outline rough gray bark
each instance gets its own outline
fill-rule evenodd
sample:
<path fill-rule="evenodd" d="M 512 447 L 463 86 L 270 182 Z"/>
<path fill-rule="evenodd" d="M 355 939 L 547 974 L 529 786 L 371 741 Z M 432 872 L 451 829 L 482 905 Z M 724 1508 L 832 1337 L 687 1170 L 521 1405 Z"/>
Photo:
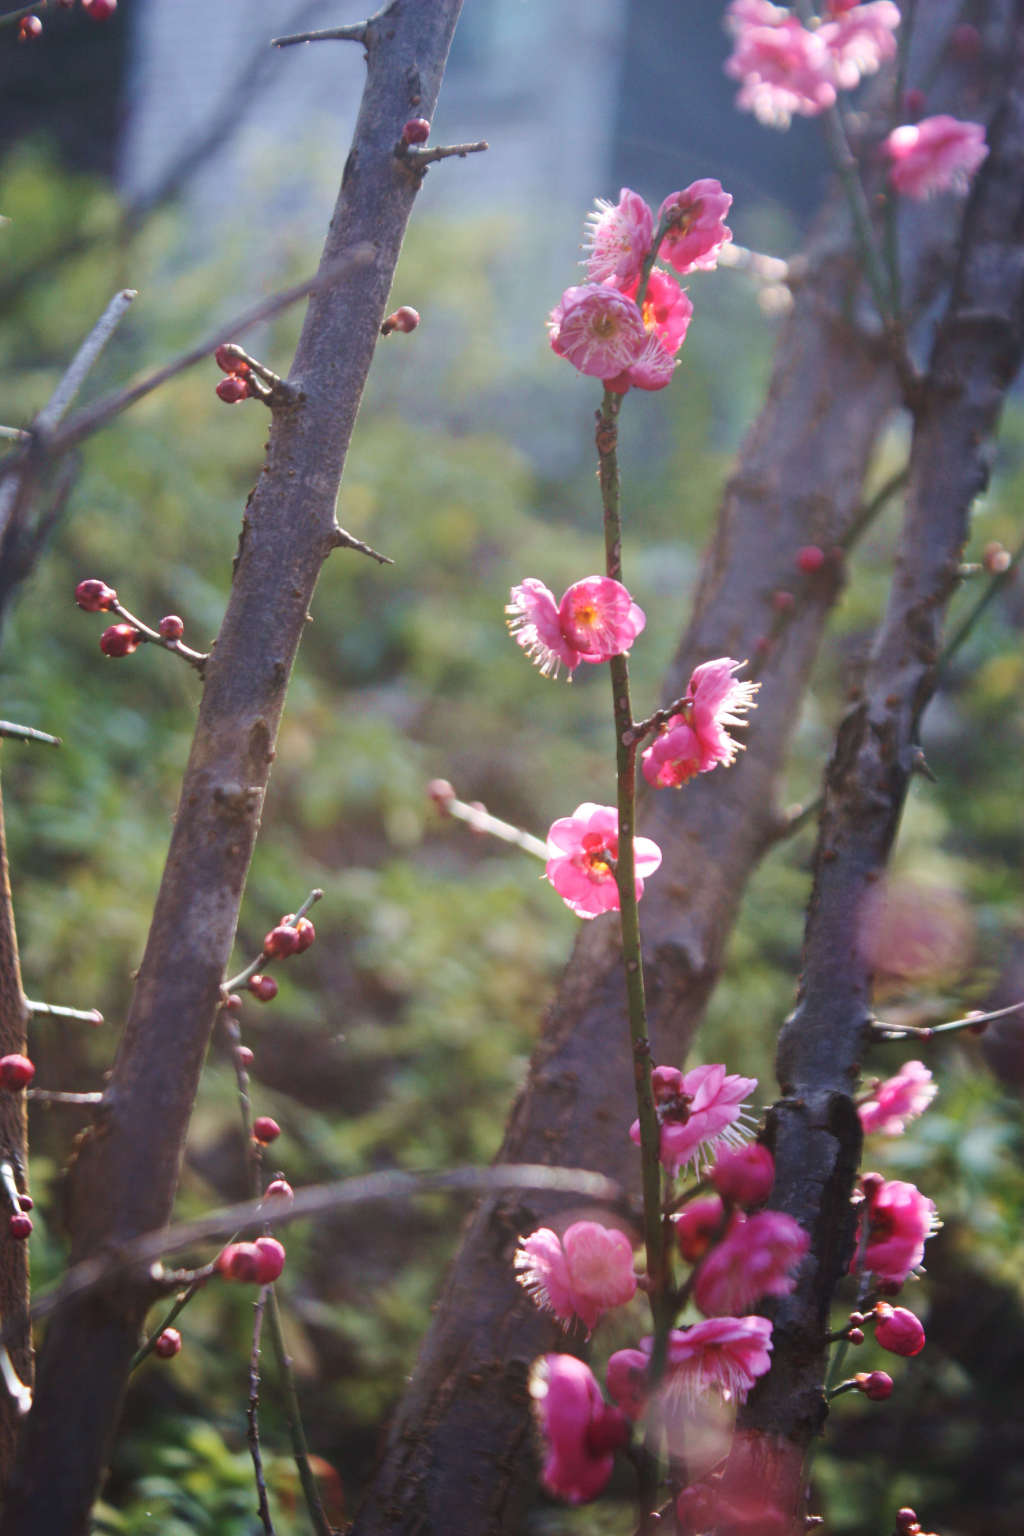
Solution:
<path fill-rule="evenodd" d="M 805 942 L 805 964 L 797 1008 L 779 1038 L 778 1073 L 783 1095 L 772 1116 L 778 1175 L 772 1202 L 796 1217 L 813 1238 L 796 1293 L 777 1306 L 773 1368 L 747 1406 L 746 1423 L 766 1437 L 762 1474 L 776 1483 L 779 1507 L 800 1515 L 802 1453 L 822 1426 L 826 1412 L 821 1390 L 829 1303 L 851 1257 L 855 1214 L 849 1200 L 859 1159 L 861 1132 L 852 1097 L 869 1032 L 871 976 L 869 962 L 857 941 L 859 912 L 887 863 L 914 769 L 921 716 L 933 692 L 946 608 L 958 582 L 958 570 L 973 500 L 987 486 L 992 442 L 1006 393 L 1024 354 L 1024 5 L 1017 4 L 1007 57 L 1015 63 L 1007 98 L 989 133 L 990 152 L 964 216 L 961 256 L 950 302 L 935 338 L 927 378 L 915 404 L 910 473 L 900 545 L 887 611 L 872 651 L 862 691 L 842 724 L 828 773 Z"/>
<path fill-rule="evenodd" d="M 210 664 L 168 857 L 126 1027 L 98 1119 L 84 1138 L 69 1177 L 68 1210 L 73 1262 L 88 1257 L 168 1221 L 192 1104 L 233 940 L 241 896 L 258 827 L 285 692 L 319 571 L 335 543 L 334 506 L 348 444 L 419 177 L 393 150 L 407 118 L 432 115 L 461 0 L 392 0 L 366 27 L 368 80 L 320 268 L 338 267 L 345 253 L 367 244 L 372 254 L 311 299 L 289 379 L 305 398 L 274 415 L 265 466 L 245 513 L 232 592 Z M 41 1355 L 36 1400 L 1 1528 L 7 1536 L 75 1536 L 84 1530 L 117 1419 L 129 1363 L 152 1289 L 136 1275 L 101 1295 L 70 1303 L 53 1318 Z"/>
<path fill-rule="evenodd" d="M 770 626 L 773 590 L 794 587 L 794 552 L 808 542 L 830 549 L 848 534 L 860 505 L 863 477 L 880 430 L 899 399 L 898 384 L 879 341 L 868 340 L 847 318 L 857 312 L 858 264 L 834 202 L 820 221 L 826 239 L 813 242 L 776 355 L 768 396 L 727 488 L 688 629 L 662 689 L 665 702 L 682 695 L 693 666 L 715 656 L 751 657 Z M 514 1284 L 511 1261 L 517 1237 L 566 1211 L 566 1202 L 520 1197 L 486 1201 L 470 1219 L 409 1387 L 398 1409 L 381 1464 L 353 1527 L 353 1536 L 518 1536 L 533 1491 L 535 1465 L 526 1381 L 530 1361 L 562 1337 Z M 791 622 L 761 668 L 762 704 L 744 735 L 747 750 L 732 769 L 647 798 L 639 830 L 662 846 L 664 864 L 647 886 L 640 909 L 654 1061 L 682 1063 L 718 977 L 723 953 L 747 880 L 779 830 L 775 785 L 841 575 L 834 568 L 804 591 Z M 639 1163 L 625 1133 L 635 1113 L 620 953 L 613 917 L 583 926 L 498 1155 L 502 1162 L 545 1161 L 595 1168 L 636 1189 Z M 910 221 L 903 284 L 910 316 L 920 312 L 950 271 L 956 233 L 946 213 L 924 208 Z M 928 108 L 968 115 L 985 101 L 981 75 L 945 67 L 935 29 L 944 19 L 923 17 L 920 41 L 938 55 Z M 628 540 L 629 409 L 621 432 Z M 992 0 L 989 23 L 1005 42 L 1006 0 Z M 985 87 L 994 92 L 999 82 L 990 70 Z"/>

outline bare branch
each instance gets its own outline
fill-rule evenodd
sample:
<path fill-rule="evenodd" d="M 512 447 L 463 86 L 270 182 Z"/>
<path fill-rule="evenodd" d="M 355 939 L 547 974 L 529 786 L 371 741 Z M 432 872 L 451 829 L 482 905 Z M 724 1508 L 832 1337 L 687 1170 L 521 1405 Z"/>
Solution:
<path fill-rule="evenodd" d="M 279 48 L 319 41 L 330 40 L 354 41 L 365 44 L 368 36 L 368 24 L 364 22 L 345 25 L 333 28 L 282 36 L 271 40 L 271 47 Z"/>

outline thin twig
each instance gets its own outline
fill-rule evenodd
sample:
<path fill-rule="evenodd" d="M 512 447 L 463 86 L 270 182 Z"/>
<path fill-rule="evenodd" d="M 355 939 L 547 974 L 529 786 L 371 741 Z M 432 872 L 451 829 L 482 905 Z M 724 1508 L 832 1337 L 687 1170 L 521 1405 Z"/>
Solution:
<path fill-rule="evenodd" d="M 31 435 L 26 429 L 20 428 L 14 428 L 6 426 L 0 426 L 0 438 L 18 441 L 25 441 L 29 439 Z"/>
<path fill-rule="evenodd" d="M 271 39 L 270 47 L 281 48 L 294 45 L 326 40 L 341 40 L 365 43 L 367 39 L 367 22 L 362 22 L 316 31 L 287 35 Z"/>
<path fill-rule="evenodd" d="M 6 721 L 0 721 L 0 738 L 6 738 L 39 743 L 57 747 L 63 743 L 60 738 L 33 728 Z"/>
<path fill-rule="evenodd" d="M 365 542 L 352 535 L 336 524 L 334 529 L 332 542 L 334 548 L 347 548 L 365 554 L 381 565 L 392 565 L 396 562 L 392 558 L 381 553 Z"/>
<path fill-rule="evenodd" d="M 56 1104 L 75 1106 L 95 1106 L 102 1102 L 103 1096 L 102 1092 L 69 1092 L 30 1088 L 25 1091 L 28 1099 L 38 1103 L 51 1105 Z"/>
<path fill-rule="evenodd" d="M 892 1024 L 879 1020 L 874 1021 L 872 1028 L 873 1037 L 881 1042 L 906 1037 L 928 1040 L 939 1034 L 963 1031 L 1024 1010 L 1024 1000 L 1006 1007 L 985 1013 L 974 1011 L 959 1019 L 932 1026 L 919 1026 Z"/>
<path fill-rule="evenodd" d="M 33 1016 L 65 1018 L 89 1023 L 97 1026 L 104 1024 L 104 1016 L 97 1009 L 87 1010 L 82 1010 L 25 999 L 25 1006 Z"/>
<path fill-rule="evenodd" d="M 248 1426 L 247 1438 L 253 1463 L 258 1499 L 258 1512 L 266 1536 L 275 1536 L 270 1512 L 261 1451 L 258 1419 L 260 1379 L 260 1342 L 264 1311 L 271 1287 L 263 1286 L 254 1305 L 254 1321 L 249 1376 L 249 1391 L 246 1414 Z"/>
<path fill-rule="evenodd" d="M 396 156 L 408 162 L 418 172 L 422 172 L 431 164 L 449 158 L 457 157 L 464 158 L 470 154 L 483 152 L 489 149 L 488 141 L 475 141 L 426 149 L 401 143 L 396 149 Z"/>
<path fill-rule="evenodd" d="M 475 832 L 487 835 L 518 847 L 546 862 L 549 856 L 546 844 L 531 834 L 492 815 L 481 805 L 464 802 L 453 796 L 438 803 L 442 814 L 447 814 L 466 823 Z"/>
<path fill-rule="evenodd" d="M 65 429 L 54 433 L 46 448 L 51 456 L 62 454 L 106 424 L 110 420 L 181 372 L 210 357 L 218 346 L 316 292 L 331 286 L 354 268 L 373 262 L 375 252 L 370 242 L 362 242 L 346 252 L 343 257 L 312 277 L 291 286 L 247 309 L 231 321 L 220 326 L 212 335 L 160 368 L 142 376 L 133 383 L 98 400 L 72 417 Z M 0 476 L 7 472 L 9 460 L 0 466 Z"/>
<path fill-rule="evenodd" d="M 311 1521 L 318 1536 L 334 1536 L 324 1511 L 316 1481 L 309 1460 L 309 1454 L 291 1362 L 284 1339 L 276 1290 L 272 1285 L 265 1289 L 269 1293 L 268 1321 L 272 1343 L 285 1397 L 285 1409 L 292 1445 L 292 1452 L 298 1471 Z"/>

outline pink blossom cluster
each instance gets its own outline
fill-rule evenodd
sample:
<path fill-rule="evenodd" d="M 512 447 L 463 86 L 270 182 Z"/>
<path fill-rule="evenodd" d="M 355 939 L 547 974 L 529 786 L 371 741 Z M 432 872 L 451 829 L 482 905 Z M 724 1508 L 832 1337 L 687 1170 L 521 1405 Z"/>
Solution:
<path fill-rule="evenodd" d="M 960 120 L 944 114 L 894 128 L 881 146 L 890 163 L 889 180 L 897 192 L 918 200 L 947 191 L 966 193 L 969 182 L 988 154 L 984 125 Z"/>
<path fill-rule="evenodd" d="M 675 1176 L 681 1167 L 690 1164 L 698 1167 L 711 1161 L 721 1144 L 736 1145 L 748 1138 L 744 1123 L 747 1118 L 743 1102 L 757 1086 L 757 1080 L 727 1073 L 724 1064 L 695 1067 L 685 1074 L 675 1068 L 660 1066 L 654 1068 L 652 1075 L 655 1104 L 660 1130 L 660 1159 L 669 1176 Z M 630 1128 L 631 1140 L 640 1145 L 640 1127 L 637 1119 Z"/>
<path fill-rule="evenodd" d="M 671 274 L 653 264 L 658 255 L 680 275 L 716 267 L 719 250 L 733 238 L 724 221 L 732 200 L 717 181 L 706 177 L 667 197 L 659 209 L 657 219 L 643 197 L 623 187 L 617 205 L 600 198 L 586 222 L 587 282 L 567 289 L 549 317 L 550 347 L 582 373 L 602 380 L 608 388 L 622 394 L 632 387 L 657 391 L 669 383 L 694 310 L 690 299 Z M 657 252 L 653 245 L 662 231 Z"/>
<path fill-rule="evenodd" d="M 727 74 L 741 82 L 736 106 L 751 112 L 765 125 L 786 129 L 795 115 L 815 117 L 833 105 L 839 90 L 850 90 L 896 52 L 895 32 L 900 22 L 900 12 L 893 0 L 871 0 L 862 4 L 831 0 L 824 19 L 809 27 L 787 8 L 761 0 L 733 0 L 726 12 L 727 25 L 734 36 L 734 49 L 725 66 Z"/>
<path fill-rule="evenodd" d="M 737 680 L 733 675 L 744 663 L 726 657 L 704 663 L 696 668 L 689 681 L 687 693 L 679 712 L 671 716 L 642 756 L 642 771 L 648 782 L 656 787 L 680 787 L 697 774 L 708 772 L 719 764 L 730 766 L 743 746 L 728 734 L 726 726 L 741 727 L 747 723 L 740 717 L 755 706 L 759 683 Z"/>

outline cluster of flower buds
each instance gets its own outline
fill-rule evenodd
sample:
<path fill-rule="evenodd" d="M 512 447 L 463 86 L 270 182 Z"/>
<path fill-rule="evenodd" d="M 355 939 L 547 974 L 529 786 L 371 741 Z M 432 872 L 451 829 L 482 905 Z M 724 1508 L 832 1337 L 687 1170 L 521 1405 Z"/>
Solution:
<path fill-rule="evenodd" d="M 228 404 L 240 403 L 250 397 L 251 370 L 248 363 L 234 354 L 226 345 L 220 345 L 216 350 L 214 355 L 217 365 L 226 376 L 216 387 L 216 393 L 219 399 Z"/>
<path fill-rule="evenodd" d="M 260 961 L 264 964 L 305 952 L 315 942 L 316 934 L 314 924 L 304 916 L 296 918 L 295 914 L 286 914 L 280 921 L 264 938 Z M 260 1001 L 272 1001 L 278 994 L 278 985 L 274 978 L 260 971 L 250 976 L 245 984 L 249 992 Z"/>
<path fill-rule="evenodd" d="M 286 1255 L 284 1247 L 276 1238 L 262 1235 L 253 1242 L 241 1242 L 228 1244 L 217 1258 L 215 1267 L 219 1274 L 227 1280 L 260 1285 L 270 1284 L 278 1278 L 283 1271 Z"/>
<path fill-rule="evenodd" d="M 89 578 L 78 583 L 75 590 L 75 599 L 78 606 L 86 612 L 115 612 L 127 621 L 109 626 L 100 636 L 99 645 L 102 653 L 109 658 L 122 658 L 131 654 L 144 642 L 155 643 L 173 652 L 198 669 L 202 669 L 207 657 L 183 644 L 184 622 L 178 614 L 164 615 L 154 629 L 130 613 L 119 602 L 117 591 L 99 579 Z"/>

